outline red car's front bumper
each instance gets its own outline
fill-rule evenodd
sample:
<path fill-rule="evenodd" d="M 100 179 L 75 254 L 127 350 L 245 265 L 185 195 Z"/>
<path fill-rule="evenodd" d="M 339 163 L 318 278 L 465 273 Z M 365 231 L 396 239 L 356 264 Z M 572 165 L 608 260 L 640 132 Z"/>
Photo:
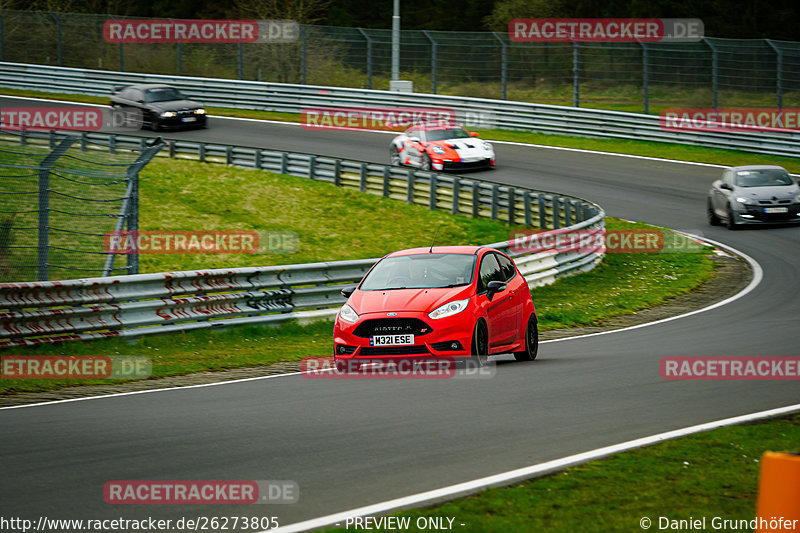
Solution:
<path fill-rule="evenodd" d="M 378 361 L 402 358 L 469 357 L 472 351 L 471 347 L 473 331 L 476 320 L 469 308 L 455 315 L 435 320 L 431 319 L 424 312 L 397 312 L 395 316 L 388 317 L 386 312 L 364 314 L 359 317 L 357 322 L 351 323 L 337 317 L 334 327 L 334 356 L 337 361 L 366 360 Z M 376 346 L 371 342 L 371 338 L 377 335 L 414 335 L 413 344 Z"/>

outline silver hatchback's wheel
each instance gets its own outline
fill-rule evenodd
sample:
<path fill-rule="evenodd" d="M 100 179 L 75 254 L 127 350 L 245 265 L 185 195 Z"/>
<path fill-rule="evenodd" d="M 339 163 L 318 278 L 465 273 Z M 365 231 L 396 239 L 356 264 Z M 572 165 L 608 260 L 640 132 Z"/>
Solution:
<path fill-rule="evenodd" d="M 485 366 L 488 360 L 488 334 L 485 323 L 481 320 L 479 320 L 476 325 L 474 330 L 472 342 L 472 357 L 471 362 L 475 365 L 479 367 Z"/>
<path fill-rule="evenodd" d="M 515 359 L 518 361 L 530 361 L 535 360 L 538 354 L 538 346 L 539 342 L 538 335 L 538 323 L 536 315 L 532 313 L 529 319 L 526 327 L 525 342 L 525 351 L 514 352 Z"/>
<path fill-rule="evenodd" d="M 720 225 L 721 221 L 714 210 L 713 205 L 709 198 L 707 201 L 707 218 L 709 225 L 716 226 Z"/>

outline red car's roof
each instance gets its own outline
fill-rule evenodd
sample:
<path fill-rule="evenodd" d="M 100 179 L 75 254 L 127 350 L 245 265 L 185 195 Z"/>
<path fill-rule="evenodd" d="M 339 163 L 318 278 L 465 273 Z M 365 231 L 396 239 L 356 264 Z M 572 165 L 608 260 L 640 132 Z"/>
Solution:
<path fill-rule="evenodd" d="M 436 253 L 440 254 L 445 253 L 449 253 L 471 255 L 476 253 L 484 246 L 465 245 L 460 246 L 433 246 L 432 251 L 430 253 L 431 247 L 425 247 L 415 248 L 397 251 L 389 254 L 385 257 L 392 257 L 410 255 L 414 255 L 432 253 Z"/>

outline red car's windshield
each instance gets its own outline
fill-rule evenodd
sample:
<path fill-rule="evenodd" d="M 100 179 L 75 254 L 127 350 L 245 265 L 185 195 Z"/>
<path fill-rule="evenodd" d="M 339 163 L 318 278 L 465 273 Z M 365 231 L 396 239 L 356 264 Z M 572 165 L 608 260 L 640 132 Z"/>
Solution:
<path fill-rule="evenodd" d="M 390 257 L 382 260 L 372 269 L 362 282 L 359 288 L 366 291 L 411 288 L 423 289 L 461 286 L 471 284 L 477 257 L 473 254 L 424 254 Z"/>

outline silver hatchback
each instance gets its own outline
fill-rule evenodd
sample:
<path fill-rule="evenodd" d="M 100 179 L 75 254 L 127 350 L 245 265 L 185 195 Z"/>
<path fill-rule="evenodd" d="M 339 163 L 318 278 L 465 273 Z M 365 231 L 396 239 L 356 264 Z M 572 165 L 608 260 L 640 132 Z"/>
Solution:
<path fill-rule="evenodd" d="M 765 224 L 800 223 L 800 187 L 783 167 L 766 165 L 733 167 L 725 169 L 721 177 L 712 184 L 707 200 L 707 215 L 709 224 L 718 225 L 724 222 L 730 230 L 744 224 Z"/>

